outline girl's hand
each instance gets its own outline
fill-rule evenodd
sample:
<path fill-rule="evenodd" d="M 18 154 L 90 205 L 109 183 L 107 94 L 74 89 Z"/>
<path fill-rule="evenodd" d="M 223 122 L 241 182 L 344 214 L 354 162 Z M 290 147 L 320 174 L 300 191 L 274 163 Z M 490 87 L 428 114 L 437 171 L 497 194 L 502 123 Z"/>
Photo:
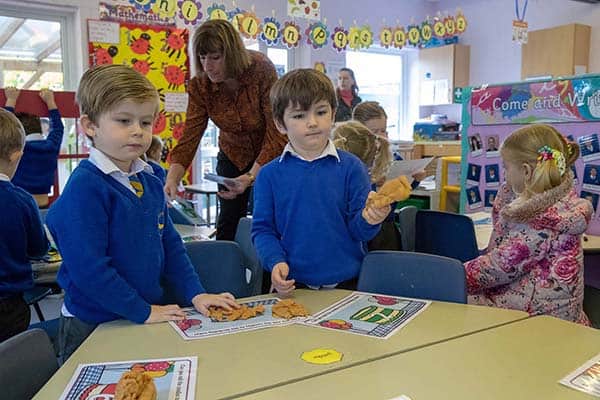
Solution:
<path fill-rule="evenodd" d="M 205 316 L 208 316 L 209 311 L 208 310 L 209 306 L 214 306 L 222 308 L 226 310 L 230 310 L 233 308 L 240 308 L 239 304 L 235 301 L 235 297 L 231 293 L 226 292 L 219 294 L 208 294 L 206 293 L 197 295 L 192 299 L 192 303 L 194 307 L 197 311 L 201 313 Z"/>
<path fill-rule="evenodd" d="M 413 174 L 412 177 L 415 180 L 419 182 L 423 181 L 427 176 L 427 175 L 426 171 L 422 170 Z"/>
<path fill-rule="evenodd" d="M 167 305 L 163 306 L 159 305 L 151 305 L 151 312 L 148 318 L 144 323 L 146 324 L 162 322 L 169 321 L 176 321 L 185 319 L 185 314 L 181 308 L 178 305 L 175 304 L 171 305 Z"/>

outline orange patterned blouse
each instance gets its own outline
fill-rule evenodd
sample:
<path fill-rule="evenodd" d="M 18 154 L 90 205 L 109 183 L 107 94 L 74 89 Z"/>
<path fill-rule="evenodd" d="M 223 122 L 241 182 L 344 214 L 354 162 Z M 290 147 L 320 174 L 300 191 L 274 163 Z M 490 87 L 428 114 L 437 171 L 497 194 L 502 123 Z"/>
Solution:
<path fill-rule="evenodd" d="M 206 129 L 209 117 L 219 128 L 219 148 L 232 162 L 238 169 L 242 170 L 254 162 L 263 165 L 281 154 L 287 141 L 286 137 L 278 132 L 274 124 L 269 94 L 272 85 L 277 79 L 276 71 L 271 61 L 262 53 L 249 50 L 251 57 L 251 64 L 238 79 L 239 85 L 236 95 L 232 96 L 225 89 L 222 83 L 212 83 L 205 74 L 193 78 L 188 85 L 189 100 L 184 134 L 171 154 L 171 162 L 181 164 L 186 168 L 191 164 L 200 141 Z"/>

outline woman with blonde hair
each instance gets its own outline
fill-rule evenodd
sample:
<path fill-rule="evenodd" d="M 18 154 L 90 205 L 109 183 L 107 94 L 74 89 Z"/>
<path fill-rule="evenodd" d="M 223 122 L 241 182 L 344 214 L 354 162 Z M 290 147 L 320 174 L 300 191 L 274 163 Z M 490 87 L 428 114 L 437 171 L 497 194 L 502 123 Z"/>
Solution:
<path fill-rule="evenodd" d="M 239 219 L 246 216 L 250 189 L 261 166 L 273 159 L 281 153 L 287 141 L 277 130 L 274 124 L 269 96 L 270 88 L 278 78 L 273 64 L 266 56 L 259 52 L 246 49 L 237 31 L 229 22 L 222 20 L 211 20 L 205 22 L 194 32 L 191 51 L 197 70 L 188 87 L 189 101 L 187 110 L 184 134 L 169 156 L 171 162 L 164 190 L 172 199 L 176 196 L 178 186 L 193 159 L 210 118 L 219 129 L 219 148 L 216 171 L 219 175 L 231 178 L 234 184 L 219 187 L 220 212 L 217 223 L 217 239 L 233 241 Z"/>
<path fill-rule="evenodd" d="M 578 197 L 574 189 L 571 167 L 579 156 L 579 146 L 573 142 L 569 142 L 551 125 L 533 124 L 516 130 L 501 145 L 500 153 L 503 160 L 506 183 L 499 190 L 493 205 L 492 215 L 494 228 L 486 254 L 465 263 L 469 303 L 521 310 L 533 315 L 545 314 L 571 321 L 589 325 L 589 321 L 583 310 L 584 277 L 581 238 L 587 227 L 592 215 L 592 206 L 589 201 Z"/>

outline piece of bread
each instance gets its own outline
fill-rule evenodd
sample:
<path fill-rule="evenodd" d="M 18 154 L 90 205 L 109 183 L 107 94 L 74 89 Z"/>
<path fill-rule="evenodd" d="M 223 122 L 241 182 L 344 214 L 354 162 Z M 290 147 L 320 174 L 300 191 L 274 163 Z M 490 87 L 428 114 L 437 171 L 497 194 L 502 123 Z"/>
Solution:
<path fill-rule="evenodd" d="M 117 384 L 115 391 L 115 400 L 157 400 L 157 391 L 153 379 L 149 376 L 139 371 L 128 371 L 123 374 Z"/>
<path fill-rule="evenodd" d="M 258 305 L 253 307 L 249 307 L 246 305 L 242 305 L 237 309 L 226 310 L 218 307 L 209 307 L 209 316 L 213 321 L 218 322 L 229 322 L 237 320 L 244 320 L 252 318 L 264 313 L 264 305 Z"/>
<path fill-rule="evenodd" d="M 404 176 L 399 176 L 399 177 L 386 181 L 382 187 L 376 192 L 370 192 L 367 201 L 367 207 L 380 208 L 384 207 L 394 202 L 404 200 L 408 198 L 411 191 L 411 187 L 406 177 Z"/>
<path fill-rule="evenodd" d="M 276 317 L 282 318 L 289 319 L 296 317 L 301 317 L 308 316 L 309 314 L 305 307 L 291 299 L 285 299 L 280 301 L 273 305 L 272 310 L 272 315 Z"/>

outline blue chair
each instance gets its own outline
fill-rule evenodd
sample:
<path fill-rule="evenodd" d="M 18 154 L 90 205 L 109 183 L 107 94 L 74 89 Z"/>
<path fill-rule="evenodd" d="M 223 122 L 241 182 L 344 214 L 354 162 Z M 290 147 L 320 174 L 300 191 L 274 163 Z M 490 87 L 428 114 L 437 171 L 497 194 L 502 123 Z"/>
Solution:
<path fill-rule="evenodd" d="M 214 293 L 229 292 L 238 297 L 246 297 L 250 295 L 250 287 L 247 283 L 242 252 L 238 244 L 232 241 L 217 240 L 215 241 L 198 241 L 188 242 L 184 244 L 187 252 L 200 278 L 202 284 L 209 293 Z"/>
<path fill-rule="evenodd" d="M 471 260 L 478 257 L 479 253 L 472 219 L 467 216 L 453 213 L 427 210 L 419 210 L 416 215 L 415 225 L 415 251 L 423 253 L 433 254 L 457 259 L 463 262 Z"/>
<path fill-rule="evenodd" d="M 467 298 L 466 279 L 464 267 L 458 260 L 434 255 L 411 252 L 393 251 L 374 251 L 367 254 L 363 261 L 357 287 L 360 291 L 390 295 L 434 300 L 466 304 Z"/>
<path fill-rule="evenodd" d="M 250 273 L 249 283 L 251 292 L 250 295 L 256 295 L 261 294 L 263 271 L 251 238 L 252 221 L 252 217 L 242 217 L 239 221 L 234 240 L 240 247 L 243 257 L 243 264 Z"/>
<path fill-rule="evenodd" d="M 45 321 L 42 311 L 39 305 L 39 301 L 52 293 L 52 289 L 48 287 L 44 286 L 36 286 L 24 292 L 23 296 L 25 301 L 29 306 L 33 306 L 39 320 L 40 321 Z"/>
<path fill-rule="evenodd" d="M 52 345 L 45 332 L 39 329 L 28 330 L 8 339 L 0 344 L 0 386 L 3 400 L 14 400 L 31 399 L 52 376 L 58 368 L 57 360 Z"/>
<path fill-rule="evenodd" d="M 415 228 L 416 216 L 418 209 L 414 206 L 406 206 L 399 209 L 397 213 L 398 229 L 400 233 L 401 239 L 401 250 L 406 251 L 415 251 Z"/>

